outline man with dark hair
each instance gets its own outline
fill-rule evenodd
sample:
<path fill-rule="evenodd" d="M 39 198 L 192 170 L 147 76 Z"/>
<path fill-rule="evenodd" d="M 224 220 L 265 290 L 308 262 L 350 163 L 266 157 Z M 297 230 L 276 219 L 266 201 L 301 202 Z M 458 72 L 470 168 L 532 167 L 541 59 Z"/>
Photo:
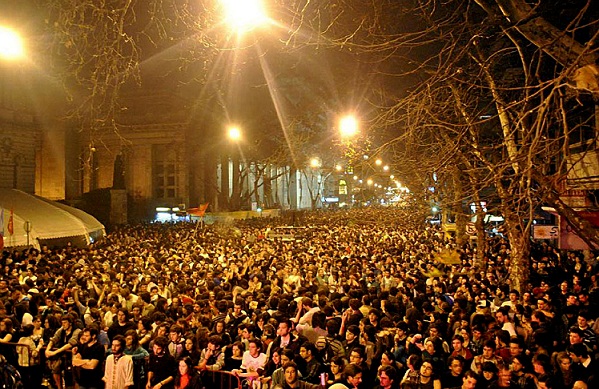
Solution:
<path fill-rule="evenodd" d="M 461 356 L 450 356 L 447 361 L 448 371 L 441 375 L 441 384 L 443 388 L 450 388 L 459 387 L 462 383 L 463 372 L 464 360 Z"/>
<path fill-rule="evenodd" d="M 225 319 L 225 322 L 229 333 L 234 333 L 241 324 L 247 324 L 251 321 L 247 313 L 243 309 L 243 301 L 239 298 L 235 300 L 233 307 L 233 311 L 228 314 Z"/>
<path fill-rule="evenodd" d="M 464 389 L 475 389 L 477 384 L 478 376 L 472 371 L 467 371 L 464 375 L 462 379 L 462 384 L 461 388 Z"/>
<path fill-rule="evenodd" d="M 103 379 L 105 383 L 105 389 L 111 389 L 132 388 L 134 384 L 133 377 L 133 362 L 131 356 L 127 355 L 124 355 L 125 344 L 126 342 L 124 336 L 118 334 L 112 341 L 111 349 L 112 354 L 107 357 L 105 371 Z"/>
<path fill-rule="evenodd" d="M 67 314 L 61 317 L 61 326 L 50 340 L 48 344 L 45 352 L 55 385 L 59 389 L 63 389 L 62 385 L 63 371 L 65 371 L 64 378 L 66 385 L 71 386 L 73 378 L 71 372 L 66 372 L 67 368 L 71 365 L 71 348 L 77 345 L 80 332 L 80 330 L 73 327 L 73 319 L 71 315 Z"/>
<path fill-rule="evenodd" d="M 110 339 L 113 339 L 116 335 L 120 335 L 124 336 L 127 331 L 132 329 L 135 330 L 135 325 L 131 320 L 130 322 L 129 311 L 125 308 L 122 307 L 117 310 L 116 320 L 112 322 L 114 323 L 108 328 L 107 332 Z"/>
<path fill-rule="evenodd" d="M 168 351 L 173 358 L 177 360 L 182 356 L 185 350 L 185 340 L 183 336 L 183 329 L 184 328 L 177 324 L 170 327 L 169 334 L 170 342 L 168 346 Z"/>
<path fill-rule="evenodd" d="M 304 381 L 315 384 L 319 384 L 319 377 L 320 373 L 324 371 L 324 367 L 317 357 L 318 352 L 316 346 L 309 342 L 304 342 L 300 348 L 300 355 L 305 361 L 305 368 L 304 373 L 305 373 L 301 379 Z"/>
<path fill-rule="evenodd" d="M 174 383 L 174 379 L 177 367 L 175 359 L 170 354 L 167 350 L 169 342 L 167 338 L 163 336 L 159 336 L 154 340 L 152 352 L 150 355 L 148 370 L 148 379 L 147 388 L 172 388 Z"/>
<path fill-rule="evenodd" d="M 254 338 L 254 333 L 256 329 L 256 325 L 249 323 L 243 323 L 245 324 L 240 324 L 237 328 L 238 332 L 240 333 L 240 337 L 239 340 L 244 344 L 247 351 L 247 347 L 248 349 L 250 339 Z"/>
<path fill-rule="evenodd" d="M 197 368 L 202 371 L 204 370 L 215 371 L 221 370 L 224 366 L 225 362 L 225 356 L 223 351 L 222 342 L 222 338 L 218 335 L 211 335 L 208 340 L 208 344 L 206 348 L 202 350 L 199 364 L 198 364 Z"/>
<path fill-rule="evenodd" d="M 471 351 L 463 347 L 464 339 L 460 334 L 453 336 L 452 343 L 453 350 L 450 356 L 455 357 L 459 356 L 463 358 L 463 362 L 469 365 L 472 361 L 474 357 L 471 352 Z"/>
<path fill-rule="evenodd" d="M 299 353 L 299 349 L 301 345 L 298 336 L 292 334 L 293 326 L 291 321 L 287 318 L 283 318 L 279 323 L 277 331 L 278 335 L 273 342 L 273 347 L 287 348 L 291 349 L 297 356 Z"/>
<path fill-rule="evenodd" d="M 284 373 L 285 381 L 284 388 L 299 389 L 319 389 L 321 386 L 314 384 L 299 380 L 299 371 L 297 365 L 292 361 L 284 364 L 282 368 Z"/>
<path fill-rule="evenodd" d="M 103 367 L 103 363 L 105 356 L 105 352 L 104 347 L 97 340 L 99 332 L 98 328 L 93 324 L 84 329 L 80 339 L 81 345 L 72 349 L 73 357 L 72 362 L 73 366 L 79 367 L 79 374 L 76 380 L 80 389 L 98 389 L 102 387 Z"/>
<path fill-rule="evenodd" d="M 588 348 L 584 344 L 580 343 L 576 343 L 568 347 L 567 351 L 572 359 L 573 365 L 574 380 L 582 380 L 588 382 L 591 377 L 595 375 L 595 371 L 594 370 L 597 366 L 595 362 L 591 358 Z"/>
<path fill-rule="evenodd" d="M 593 352 L 596 352 L 598 347 L 597 338 L 595 333 L 589 324 L 589 320 L 593 319 L 589 312 L 585 310 L 578 311 L 577 319 L 577 323 L 570 329 L 576 328 L 580 329 L 582 332 L 583 343 Z"/>
<path fill-rule="evenodd" d="M 506 306 L 502 306 L 496 311 L 495 315 L 497 322 L 501 327 L 500 328 L 509 332 L 511 338 L 517 336 L 516 330 L 514 325 L 511 321 L 509 314 L 510 308 Z"/>
<path fill-rule="evenodd" d="M 344 350 L 344 355 L 348 355 L 352 348 L 359 344 L 360 330 L 357 325 L 349 325 L 345 334 L 345 339 L 342 343 Z"/>
<path fill-rule="evenodd" d="M 373 389 L 391 389 L 399 387 L 399 382 L 397 370 L 392 366 L 386 365 L 388 366 L 381 366 L 378 372 L 379 384 Z"/>
<path fill-rule="evenodd" d="M 353 363 L 349 363 L 345 368 L 342 374 L 342 382 L 333 384 L 329 389 L 356 389 L 361 386 L 363 379 L 363 370 L 357 365 Z"/>
<path fill-rule="evenodd" d="M 216 304 L 215 306 L 218 312 L 212 319 L 211 326 L 211 330 L 214 330 L 214 328 L 217 322 L 221 321 L 225 322 L 226 316 L 227 316 L 228 304 L 226 300 L 219 300 Z"/>
<path fill-rule="evenodd" d="M 260 379 L 258 378 L 263 374 L 267 359 L 267 355 L 261 352 L 262 346 L 261 341 L 253 337 L 249 342 L 248 350 L 244 352 L 240 369 L 233 370 L 234 373 L 241 377 L 247 378 L 250 383 Z"/>
<path fill-rule="evenodd" d="M 374 376 L 370 374 L 370 370 L 366 362 L 366 352 L 364 346 L 358 345 L 353 348 L 350 352 L 349 357 L 349 363 L 359 367 L 362 373 L 360 381 L 363 383 L 359 386 L 362 388 L 370 388 L 374 383 Z"/>
<path fill-rule="evenodd" d="M 511 358 L 522 355 L 524 352 L 525 345 L 524 343 L 524 339 L 518 336 L 510 338 L 509 347 L 510 352 L 510 356 Z"/>

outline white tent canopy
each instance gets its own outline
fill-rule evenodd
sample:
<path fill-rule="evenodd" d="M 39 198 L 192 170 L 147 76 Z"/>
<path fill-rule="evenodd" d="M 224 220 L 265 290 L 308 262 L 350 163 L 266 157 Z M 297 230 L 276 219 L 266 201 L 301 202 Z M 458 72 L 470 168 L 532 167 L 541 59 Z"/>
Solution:
<path fill-rule="evenodd" d="M 0 189 L 0 208 L 4 208 L 4 247 L 26 246 L 28 244 L 39 248 L 40 242 L 50 240 L 73 237 L 84 238 L 86 243 L 90 244 L 90 238 L 97 239 L 105 234 L 104 226 L 93 217 L 81 210 L 56 202 L 13 189 Z M 8 232 L 8 225 L 11 209 L 13 213 L 13 235 Z M 31 229 L 28 234 L 25 228 L 25 222 L 30 222 Z"/>

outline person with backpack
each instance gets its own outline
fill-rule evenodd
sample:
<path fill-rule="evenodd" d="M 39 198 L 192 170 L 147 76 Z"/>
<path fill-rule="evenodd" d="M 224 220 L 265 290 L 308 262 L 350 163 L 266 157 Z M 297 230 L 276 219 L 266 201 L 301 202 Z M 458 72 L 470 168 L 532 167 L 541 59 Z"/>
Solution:
<path fill-rule="evenodd" d="M 21 376 L 19 372 L 16 367 L 7 362 L 6 358 L 0 353 L 0 387 L 5 388 L 20 389 L 24 388 Z"/>
<path fill-rule="evenodd" d="M 333 318 L 327 320 L 326 325 L 327 335 L 321 336 L 317 339 L 315 345 L 319 353 L 321 360 L 326 364 L 330 363 L 331 360 L 336 357 L 345 357 L 345 349 L 342 342 L 336 335 L 339 331 L 340 326 L 338 320 Z"/>

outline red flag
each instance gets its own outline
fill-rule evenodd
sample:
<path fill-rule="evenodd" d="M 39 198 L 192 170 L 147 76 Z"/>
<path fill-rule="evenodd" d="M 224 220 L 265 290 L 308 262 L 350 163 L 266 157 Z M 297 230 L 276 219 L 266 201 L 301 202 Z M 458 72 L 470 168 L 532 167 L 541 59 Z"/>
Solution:
<path fill-rule="evenodd" d="M 206 203 L 199 206 L 200 207 L 193 208 L 189 208 L 187 209 L 187 213 L 190 215 L 201 217 L 203 217 L 205 214 L 208 207 L 209 203 Z"/>
<path fill-rule="evenodd" d="M 8 221 L 7 230 L 10 235 L 13 235 L 14 233 L 14 211 L 15 210 L 11 209 L 10 214 Z"/>

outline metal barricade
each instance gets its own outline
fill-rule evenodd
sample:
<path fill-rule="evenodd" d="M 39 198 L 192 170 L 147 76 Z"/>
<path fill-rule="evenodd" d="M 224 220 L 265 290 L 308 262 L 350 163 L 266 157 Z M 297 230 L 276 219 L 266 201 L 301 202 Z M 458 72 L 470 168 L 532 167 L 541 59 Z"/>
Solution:
<path fill-rule="evenodd" d="M 240 377 L 233 373 L 228 371 L 202 371 L 201 376 L 203 383 L 206 388 L 223 389 L 242 389 L 242 383 Z"/>
<path fill-rule="evenodd" d="M 28 345 L 24 344 L 17 343 L 11 342 L 2 342 L 1 345 L 7 349 L 14 348 L 14 352 L 11 357 L 7 358 L 10 363 L 17 367 L 19 366 L 19 355 L 22 354 L 22 358 L 24 358 L 28 361 L 32 360 L 31 350 L 30 350 Z M 28 364 L 31 365 L 31 363 Z"/>
<path fill-rule="evenodd" d="M 7 364 L 3 366 L 4 371 L 9 373 L 10 378 L 15 381 L 13 384 L 20 382 L 26 383 L 29 382 L 30 367 L 38 365 L 33 363 L 32 354 L 28 345 L 11 342 L 1 342 L 1 353 L 3 358 L 2 363 Z"/>

